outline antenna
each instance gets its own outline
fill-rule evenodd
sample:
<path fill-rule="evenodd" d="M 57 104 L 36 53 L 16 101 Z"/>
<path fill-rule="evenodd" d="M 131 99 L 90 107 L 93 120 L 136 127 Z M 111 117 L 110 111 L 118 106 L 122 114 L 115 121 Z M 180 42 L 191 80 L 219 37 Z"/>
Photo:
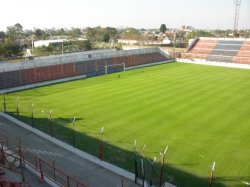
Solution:
<path fill-rule="evenodd" d="M 241 1 L 242 0 L 235 0 L 235 11 L 234 26 L 234 32 L 236 33 L 238 29 L 239 16 L 239 12 Z"/>

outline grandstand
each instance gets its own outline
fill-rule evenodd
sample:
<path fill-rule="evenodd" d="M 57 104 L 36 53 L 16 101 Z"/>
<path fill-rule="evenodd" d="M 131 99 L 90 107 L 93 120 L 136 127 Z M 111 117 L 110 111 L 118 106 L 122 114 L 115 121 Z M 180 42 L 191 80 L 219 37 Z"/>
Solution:
<path fill-rule="evenodd" d="M 195 60 L 202 60 L 218 62 L 234 63 L 241 64 L 250 64 L 250 39 L 236 38 L 211 38 L 202 37 L 198 38 L 195 38 L 194 40 L 188 48 L 187 52 L 181 54 L 181 58 Z"/>
<path fill-rule="evenodd" d="M 145 49 L 140 49 L 124 51 L 108 50 L 92 51 L 62 55 L 58 55 L 47 57 L 39 58 L 14 64 L 0 64 L 0 90 L 32 84 L 72 77 L 77 77 L 81 76 L 88 77 L 102 75 L 108 72 L 113 72 L 118 71 L 122 69 L 115 65 L 121 64 L 125 64 L 126 68 L 138 66 L 158 62 L 165 61 L 170 59 L 170 55 L 158 48 L 149 48 Z M 114 67 L 111 69 L 106 70 L 105 67 Z"/>

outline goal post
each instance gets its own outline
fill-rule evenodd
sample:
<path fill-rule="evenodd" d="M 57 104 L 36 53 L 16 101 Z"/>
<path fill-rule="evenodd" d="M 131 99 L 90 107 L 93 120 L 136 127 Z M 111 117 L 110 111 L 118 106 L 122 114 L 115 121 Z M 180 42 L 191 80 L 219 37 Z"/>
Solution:
<path fill-rule="evenodd" d="M 109 65 L 105 65 L 105 73 L 107 76 L 109 68 L 116 69 L 121 68 L 123 72 L 124 71 L 126 70 L 126 64 L 124 63 L 118 63 L 120 64 Z"/>

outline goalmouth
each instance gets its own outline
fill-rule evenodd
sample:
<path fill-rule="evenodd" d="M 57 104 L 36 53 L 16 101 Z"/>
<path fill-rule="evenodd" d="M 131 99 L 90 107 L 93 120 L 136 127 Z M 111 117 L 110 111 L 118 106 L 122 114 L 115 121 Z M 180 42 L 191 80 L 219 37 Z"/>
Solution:
<path fill-rule="evenodd" d="M 121 71 L 125 71 L 126 69 L 126 64 L 124 63 L 118 63 L 120 64 L 109 65 L 105 65 L 105 73 L 106 75 L 110 72 L 107 70 L 111 69 L 115 70 L 115 73 L 117 69 L 121 69 Z"/>

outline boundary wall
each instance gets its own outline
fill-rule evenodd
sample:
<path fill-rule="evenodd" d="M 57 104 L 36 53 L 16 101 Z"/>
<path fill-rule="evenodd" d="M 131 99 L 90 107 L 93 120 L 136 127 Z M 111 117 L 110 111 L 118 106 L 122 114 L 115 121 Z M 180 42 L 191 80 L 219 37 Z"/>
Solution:
<path fill-rule="evenodd" d="M 176 59 L 177 62 L 182 63 L 198 64 L 205 65 L 217 66 L 224 67 L 236 68 L 245 69 L 250 69 L 250 64 L 240 64 L 234 63 L 220 62 L 210 61 L 199 59 L 187 59 L 180 58 Z"/>

